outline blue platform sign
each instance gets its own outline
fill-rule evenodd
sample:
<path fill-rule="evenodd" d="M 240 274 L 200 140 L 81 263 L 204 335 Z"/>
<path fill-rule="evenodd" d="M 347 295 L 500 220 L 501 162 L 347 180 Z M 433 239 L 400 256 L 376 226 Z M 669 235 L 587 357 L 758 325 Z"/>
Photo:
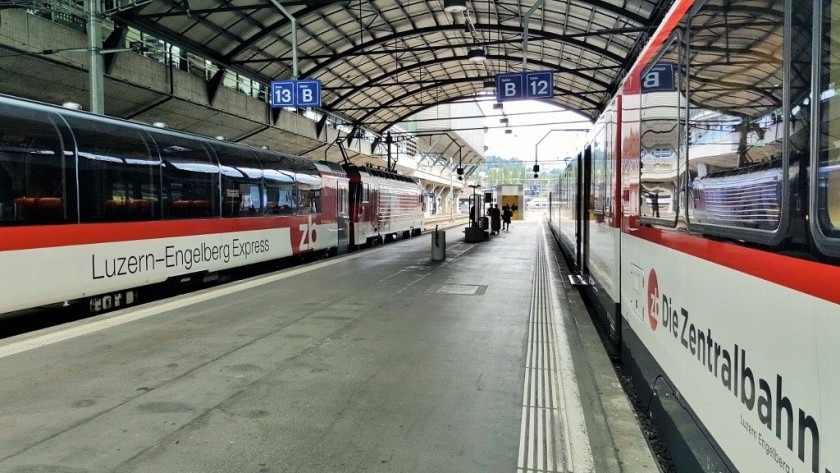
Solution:
<path fill-rule="evenodd" d="M 281 107 L 295 107 L 295 81 L 271 81 L 271 106 L 276 108 Z"/>
<path fill-rule="evenodd" d="M 537 72 L 502 74 L 496 76 L 496 83 L 497 101 L 500 102 L 513 100 L 553 98 L 554 88 L 552 71 Z"/>
<path fill-rule="evenodd" d="M 296 107 L 321 107 L 321 82 L 317 80 L 302 80 L 298 81 L 272 81 L 270 85 L 271 94 L 270 101 L 272 108 Z"/>
<path fill-rule="evenodd" d="M 545 71 L 543 72 L 536 72 L 526 73 L 526 90 L 525 94 L 527 99 L 538 99 L 553 98 L 553 93 L 554 89 L 553 84 L 553 73 L 550 71 Z"/>
<path fill-rule="evenodd" d="M 512 100 L 521 100 L 525 97 L 525 93 L 523 79 L 523 75 L 518 73 L 513 74 L 499 74 L 496 78 L 496 83 L 497 101 L 500 102 Z"/>
<path fill-rule="evenodd" d="M 321 85 L 320 81 L 314 80 L 301 80 L 297 82 L 296 102 L 298 107 L 321 107 Z"/>

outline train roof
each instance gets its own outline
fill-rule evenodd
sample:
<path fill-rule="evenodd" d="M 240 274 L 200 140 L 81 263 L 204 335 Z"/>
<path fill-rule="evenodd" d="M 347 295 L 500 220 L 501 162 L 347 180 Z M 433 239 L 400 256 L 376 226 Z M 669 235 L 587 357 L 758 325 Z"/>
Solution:
<path fill-rule="evenodd" d="M 53 113 L 63 117 L 73 117 L 77 119 L 104 122 L 145 131 L 153 137 L 164 135 L 182 139 L 188 139 L 202 142 L 216 151 L 227 148 L 250 152 L 262 162 L 279 163 L 283 168 L 297 173 L 312 174 L 317 174 L 318 170 L 313 160 L 296 155 L 255 147 L 245 144 L 227 141 L 193 133 L 169 128 L 153 126 L 149 124 L 88 112 L 12 96 L 0 94 L 0 106 L 5 105 L 15 106 L 45 113 Z"/>

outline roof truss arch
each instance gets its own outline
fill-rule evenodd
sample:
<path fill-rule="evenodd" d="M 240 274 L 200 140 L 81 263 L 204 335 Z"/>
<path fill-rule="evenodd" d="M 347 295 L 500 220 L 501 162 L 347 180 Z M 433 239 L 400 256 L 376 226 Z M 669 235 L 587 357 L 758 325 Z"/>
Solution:
<path fill-rule="evenodd" d="M 198 3 L 181 0 L 159 0 L 111 14 L 116 23 L 129 25 L 213 61 L 216 65 L 266 84 L 271 80 L 290 78 L 292 69 L 291 22 L 279 11 L 278 3 L 296 18 L 300 77 L 321 80 L 325 109 L 359 126 L 383 132 L 382 124 L 396 123 L 429 106 L 430 101 L 444 103 L 481 95 L 483 81 L 501 73 L 522 71 L 521 60 L 526 59 L 529 70 L 555 71 L 555 97 L 551 102 L 591 118 L 604 108 L 619 85 L 622 73 L 630 68 L 647 37 L 655 30 L 673 0 L 559 0 L 541 3 L 530 15 L 528 49 L 523 51 L 523 18 L 538 2 L 534 0 L 468 0 L 466 13 L 449 14 L 443 11 L 443 0 L 237 0 L 202 0 L 199 10 Z M 481 47 L 490 59 L 479 65 L 466 59 L 468 50 Z"/>

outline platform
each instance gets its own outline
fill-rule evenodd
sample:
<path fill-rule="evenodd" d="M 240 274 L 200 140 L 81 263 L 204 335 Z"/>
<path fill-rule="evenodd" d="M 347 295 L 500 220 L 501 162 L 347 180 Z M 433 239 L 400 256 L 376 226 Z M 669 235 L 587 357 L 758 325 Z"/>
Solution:
<path fill-rule="evenodd" d="M 481 243 L 464 243 L 461 228 L 450 229 L 446 261 L 431 262 L 429 235 L 260 277 L 0 341 L 0 472 L 159 472 L 656 472 L 657 466 L 594 329 L 560 267 L 543 226 L 537 221 L 516 221 L 510 230 Z"/>

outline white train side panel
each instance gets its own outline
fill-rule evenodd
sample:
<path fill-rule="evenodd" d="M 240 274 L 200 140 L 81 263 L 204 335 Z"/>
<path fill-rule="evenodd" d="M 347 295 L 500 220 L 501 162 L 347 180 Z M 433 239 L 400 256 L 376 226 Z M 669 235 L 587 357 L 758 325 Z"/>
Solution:
<path fill-rule="evenodd" d="M 95 243 L 75 245 L 0 251 L 0 278 L 3 296 L 0 300 L 0 313 L 63 301 L 68 301 L 163 282 L 170 278 L 201 272 L 214 272 L 286 257 L 305 252 L 326 250 L 335 246 L 336 224 L 318 224 L 312 221 L 312 215 L 283 219 L 298 228 L 283 227 L 197 235 Z M 49 267 L 49 285 L 39 284 L 43 280 Z M 69 227 L 59 227 L 54 231 L 59 232 Z"/>
<path fill-rule="evenodd" d="M 719 444 L 727 445 L 726 453 L 740 472 L 806 471 L 831 472 L 840 467 L 840 410 L 836 401 L 840 352 L 836 337 L 840 332 L 840 312 L 835 304 L 640 238 L 624 235 L 622 265 L 622 315 L 630 326 Z"/>

